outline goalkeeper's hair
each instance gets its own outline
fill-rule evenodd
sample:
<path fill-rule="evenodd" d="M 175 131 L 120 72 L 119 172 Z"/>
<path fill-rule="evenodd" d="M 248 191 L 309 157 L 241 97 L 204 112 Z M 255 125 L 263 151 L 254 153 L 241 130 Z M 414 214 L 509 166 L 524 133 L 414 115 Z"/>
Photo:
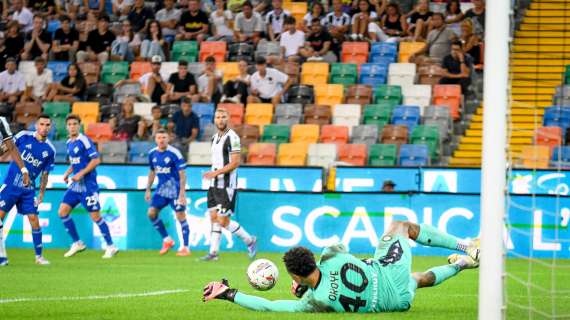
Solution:
<path fill-rule="evenodd" d="M 302 277 L 306 277 L 310 275 L 317 267 L 315 258 L 312 252 L 308 249 L 304 247 L 294 247 L 286 252 L 283 258 L 284 263 L 288 272 L 295 275 Z"/>

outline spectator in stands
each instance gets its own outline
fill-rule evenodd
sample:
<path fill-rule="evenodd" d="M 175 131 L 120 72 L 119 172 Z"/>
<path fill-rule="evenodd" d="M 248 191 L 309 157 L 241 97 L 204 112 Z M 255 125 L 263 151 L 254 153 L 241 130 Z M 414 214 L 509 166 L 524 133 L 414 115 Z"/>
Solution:
<path fill-rule="evenodd" d="M 256 59 L 256 67 L 257 71 L 251 76 L 251 94 L 248 96 L 247 103 L 271 103 L 274 105 L 281 103 L 281 99 L 283 95 L 289 87 L 291 82 L 287 74 L 285 74 L 273 68 L 268 68 L 266 64 L 266 60 L 263 56 Z"/>
<path fill-rule="evenodd" d="M 142 32 L 146 32 L 149 22 L 154 19 L 154 12 L 149 8 L 145 6 L 144 0 L 135 0 L 133 7 L 128 15 L 128 20 L 131 22 L 132 28 L 135 33 Z"/>
<path fill-rule="evenodd" d="M 444 70 L 444 76 L 440 81 L 441 84 L 457 84 L 461 85 L 463 95 L 468 95 L 468 89 L 471 82 L 470 73 L 471 75 L 472 62 L 472 58 L 463 52 L 461 41 L 457 40 L 453 42 L 451 49 L 451 54 L 445 56 L 442 63 L 442 67 Z"/>
<path fill-rule="evenodd" d="M 265 16 L 265 15 L 271 7 L 272 1 L 270 0 L 252 0 L 251 2 L 253 6 L 255 12 L 263 16 Z"/>
<path fill-rule="evenodd" d="M 198 135 L 200 127 L 199 126 L 199 119 L 197 115 L 192 112 L 192 103 L 190 98 L 184 97 L 181 101 L 181 110 L 175 112 L 172 118 L 172 123 L 169 127 L 174 130 L 173 131 L 175 135 L 175 142 L 182 145 L 187 150 L 188 146 L 191 142 L 195 141 Z"/>
<path fill-rule="evenodd" d="M 152 102 L 157 104 L 161 104 L 161 98 L 164 93 L 168 91 L 167 81 L 168 80 L 164 79 L 160 73 L 161 64 L 163 60 L 162 57 L 157 55 L 151 58 L 151 71 L 144 74 L 137 80 L 133 79 L 128 79 L 119 81 L 115 86 L 116 89 L 126 84 L 133 84 L 140 83 L 143 93 L 149 96 Z"/>
<path fill-rule="evenodd" d="M 0 102 L 7 103 L 14 105 L 19 102 L 26 88 L 25 80 L 22 74 L 17 71 L 16 58 L 11 57 L 6 60 L 6 70 L 0 73 Z"/>
<path fill-rule="evenodd" d="M 201 42 L 207 39 L 208 28 L 209 26 L 209 21 L 208 16 L 205 12 L 200 10 L 200 5 L 198 0 L 189 0 L 188 4 L 189 10 L 181 14 L 179 32 L 176 36 L 176 40 L 194 40 Z"/>
<path fill-rule="evenodd" d="M 30 8 L 34 13 L 35 14 L 45 18 L 45 17 L 49 17 L 55 14 L 55 5 L 54 0 L 29 0 L 28 5 Z"/>
<path fill-rule="evenodd" d="M 193 75 L 188 72 L 188 62 L 184 60 L 179 61 L 178 68 L 178 72 L 172 74 L 168 81 L 167 90 L 165 94 L 161 98 L 163 104 L 166 103 L 176 103 L 180 101 L 183 97 L 187 97 L 191 99 L 196 95 L 196 83 Z M 197 99 L 197 97 L 193 99 Z"/>
<path fill-rule="evenodd" d="M 385 180 L 383 183 L 382 190 L 380 191 L 385 192 L 394 192 L 394 189 L 396 185 L 392 180 Z"/>
<path fill-rule="evenodd" d="M 268 37 L 269 41 L 277 41 L 280 39 L 280 35 L 284 32 L 285 19 L 291 14 L 282 8 L 283 3 L 282 0 L 272 0 L 273 10 L 269 11 L 266 16 L 266 30 Z"/>
<path fill-rule="evenodd" d="M 306 34 L 310 34 L 311 30 L 312 22 L 314 18 L 318 18 L 320 22 L 320 23 L 324 24 L 324 19 L 326 15 L 326 13 L 324 7 L 322 3 L 318 1 L 314 1 L 312 5 L 310 11 L 306 13 L 303 19 L 303 29 Z"/>
<path fill-rule="evenodd" d="M 39 57 L 35 59 L 35 69 L 31 73 L 27 75 L 26 84 L 26 90 L 24 96 L 21 98 L 24 102 L 28 101 L 32 101 L 36 102 L 41 103 L 46 100 L 47 95 L 49 86 L 53 81 L 52 71 L 46 68 L 46 62 L 43 58 Z"/>
<path fill-rule="evenodd" d="M 48 56 L 51 43 L 51 35 L 44 27 L 45 23 L 43 18 L 39 15 L 35 15 L 33 21 L 33 28 L 31 32 L 27 34 L 24 47 L 24 51 L 22 54 L 22 60 L 33 60 L 38 57 L 42 57 L 44 60 L 48 60 Z"/>
<path fill-rule="evenodd" d="M 311 34 L 307 37 L 304 48 L 299 50 L 301 56 L 308 61 L 325 61 L 329 63 L 333 63 L 337 61 L 336 55 L 330 50 L 332 42 L 332 38 L 328 32 L 324 30 L 319 18 L 314 18 L 311 24 Z"/>
<path fill-rule="evenodd" d="M 13 0 L 12 3 L 13 15 L 12 13 L 11 19 L 18 22 L 24 33 L 30 32 L 33 28 L 33 14 L 31 10 L 27 8 L 24 4 L 24 0 Z"/>
<path fill-rule="evenodd" d="M 233 15 L 231 11 L 225 8 L 225 4 L 223 0 L 216 0 L 216 10 L 210 14 L 210 23 L 212 27 L 212 37 L 209 38 L 208 41 L 222 41 L 233 42 L 233 32 L 231 26 L 233 19 Z"/>
<path fill-rule="evenodd" d="M 229 80 L 224 84 L 223 95 L 220 102 L 229 103 L 241 103 L 245 105 L 247 102 L 248 92 L 248 88 L 250 85 L 250 80 L 251 76 L 247 72 L 248 67 L 248 63 L 244 58 L 238 62 L 239 75 L 234 79 Z"/>
<path fill-rule="evenodd" d="M 449 21 L 455 21 L 457 17 L 459 17 L 462 13 L 460 0 L 449 0 L 446 6 L 445 15 L 445 20 L 448 25 L 446 26 L 449 28 L 454 31 L 458 37 L 461 33 L 461 27 L 460 22 L 457 22 L 449 23 Z"/>
<path fill-rule="evenodd" d="M 363 40 L 368 37 L 368 26 L 370 22 L 378 18 L 376 11 L 372 11 L 372 9 L 368 0 L 358 0 L 358 8 L 359 12 L 354 14 L 351 21 L 352 29 L 351 40 Z M 383 0 L 382 3 L 386 3 L 386 0 Z"/>
<path fill-rule="evenodd" d="M 104 64 L 109 58 L 112 44 L 115 39 L 115 35 L 109 30 L 109 23 L 110 21 L 108 16 L 105 15 L 98 18 L 97 29 L 90 32 L 86 44 L 86 51 L 79 51 L 77 54 L 77 60 L 79 64 L 86 61 L 99 61 L 100 64 Z"/>
<path fill-rule="evenodd" d="M 429 9 L 429 0 L 418 0 L 418 2 L 414 9 L 405 16 L 411 21 L 408 27 L 408 33 L 412 38 L 413 41 L 421 41 L 426 38 L 426 37 L 432 29 L 432 25 L 430 24 L 433 13 Z"/>
<path fill-rule="evenodd" d="M 71 23 L 71 19 L 66 15 L 62 15 L 60 18 L 60 28 L 56 30 L 52 43 L 51 51 L 53 55 L 53 59 L 60 61 L 72 61 L 79 47 L 79 33 L 72 27 Z"/>
<path fill-rule="evenodd" d="M 102 14 L 106 14 L 105 9 L 105 1 L 110 1 L 108 0 L 84 0 L 83 6 L 88 12 L 92 12 L 97 16 L 101 16 Z"/>
<path fill-rule="evenodd" d="M 473 59 L 473 64 L 477 65 L 481 63 L 481 50 L 480 46 L 481 40 L 479 36 L 474 33 L 473 28 L 473 22 L 469 19 L 465 19 L 461 24 L 461 34 L 460 39 L 463 44 L 463 52 L 469 54 Z"/>
<path fill-rule="evenodd" d="M 116 37 L 111 46 L 111 55 L 114 60 L 127 61 L 132 62 L 135 58 L 135 53 L 141 45 L 141 41 L 139 33 L 135 33 L 132 29 L 131 22 L 128 20 L 123 20 L 121 33 Z"/>
<path fill-rule="evenodd" d="M 391 3 L 387 5 L 386 11 L 386 15 L 383 16 L 381 20 L 381 27 L 384 33 L 389 37 L 399 37 L 403 36 L 408 28 L 406 18 L 405 16 L 401 14 L 400 8 L 397 3 Z M 368 32 L 371 32 L 370 27 Z M 379 40 L 377 36 L 376 40 Z"/>
<path fill-rule="evenodd" d="M 147 60 L 154 56 L 159 55 L 164 61 L 165 57 L 165 54 L 163 49 L 167 43 L 163 37 L 161 28 L 159 22 L 155 20 L 149 21 L 148 30 L 145 38 L 142 42 L 140 50 L 140 57 Z"/>
<path fill-rule="evenodd" d="M 133 0 L 112 0 L 112 13 L 119 21 L 123 21 L 125 17 L 127 17 L 130 12 L 133 5 Z"/>
<path fill-rule="evenodd" d="M 284 31 L 281 35 L 280 41 L 280 45 L 282 53 L 285 59 L 289 61 L 295 62 L 299 61 L 299 49 L 303 48 L 305 41 L 305 35 L 303 31 L 297 30 L 296 23 L 296 19 L 291 16 L 286 16 L 284 24 Z"/>
<path fill-rule="evenodd" d="M 327 14 L 324 19 L 323 23 L 333 38 L 333 44 L 337 44 L 338 49 L 340 49 L 340 45 L 344 40 L 345 36 L 349 30 L 351 22 L 351 18 L 347 13 L 343 12 L 343 4 L 342 0 L 332 0 L 333 11 Z"/>
<path fill-rule="evenodd" d="M 177 33 L 177 24 L 180 19 L 182 13 L 180 9 L 175 8 L 175 0 L 164 0 L 164 8 L 158 11 L 156 15 L 156 19 L 160 24 L 162 29 L 162 33 L 165 38 L 168 42 L 172 42 L 175 38 Z"/>
<path fill-rule="evenodd" d="M 468 10 L 464 13 L 460 13 L 456 18 L 445 21 L 449 24 L 462 21 L 465 19 L 470 19 L 473 23 L 474 33 L 482 37 L 484 33 L 485 25 L 485 0 L 471 0 L 474 7 Z"/>
<path fill-rule="evenodd" d="M 236 15 L 234 23 L 234 41 L 239 42 L 250 42 L 256 45 L 260 39 L 261 32 L 263 32 L 263 22 L 262 18 L 258 13 L 253 11 L 253 8 L 251 2 L 245 1 L 242 6 L 242 12 Z"/>
<path fill-rule="evenodd" d="M 167 130 L 168 120 L 162 117 L 162 112 L 160 106 L 156 105 L 152 107 L 151 112 L 152 120 L 146 122 L 145 138 L 152 139 L 155 135 L 158 130 L 163 129 Z"/>
<path fill-rule="evenodd" d="M 87 51 L 87 42 L 89 33 L 97 29 L 98 25 L 98 20 L 93 12 L 89 12 L 84 16 L 79 16 L 76 23 L 77 29 L 79 33 L 79 47 L 78 51 Z"/>
<path fill-rule="evenodd" d="M 457 39 L 455 33 L 450 29 L 446 28 L 443 14 L 439 13 L 434 13 L 431 19 L 433 27 L 432 31 L 428 35 L 426 44 L 422 49 L 410 57 L 410 61 L 418 62 L 419 57 L 425 54 L 435 62 L 440 63 L 444 57 L 450 53 L 452 42 Z"/>
<path fill-rule="evenodd" d="M 212 102 L 217 104 L 220 100 L 222 93 L 223 88 L 222 87 L 223 74 L 221 70 L 216 70 L 216 59 L 212 56 L 208 56 L 205 60 L 205 68 L 203 73 L 199 76 L 197 80 L 198 92 L 198 100 L 201 102 Z"/>
<path fill-rule="evenodd" d="M 65 101 L 71 103 L 84 100 L 87 85 L 83 75 L 79 68 L 76 64 L 70 64 L 68 67 L 68 73 L 64 79 L 59 83 L 54 82 L 50 84 L 48 93 L 45 101 Z"/>
<path fill-rule="evenodd" d="M 10 21 L 6 27 L 5 37 L 3 43 L 0 48 L 0 68 L 3 68 L 8 58 L 20 59 L 20 55 L 24 47 L 25 43 L 23 38 L 19 31 L 19 25 L 17 21 Z"/>
<path fill-rule="evenodd" d="M 115 136 L 118 140 L 133 140 L 134 137 L 139 140 L 143 138 L 146 127 L 146 123 L 141 116 L 134 114 L 134 106 L 135 100 L 131 97 L 126 97 L 123 102 L 121 113 L 116 117 L 114 117 L 109 120 L 109 124 L 112 129 Z"/>

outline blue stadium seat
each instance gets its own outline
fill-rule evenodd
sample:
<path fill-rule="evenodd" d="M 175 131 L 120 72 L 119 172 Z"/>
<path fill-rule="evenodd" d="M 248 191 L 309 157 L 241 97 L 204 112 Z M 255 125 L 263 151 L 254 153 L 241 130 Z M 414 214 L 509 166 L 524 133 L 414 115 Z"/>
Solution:
<path fill-rule="evenodd" d="M 47 31 L 51 34 L 52 38 L 55 34 L 56 30 L 60 28 L 61 22 L 57 19 L 53 19 L 55 20 L 49 20 L 49 22 L 47 24 Z"/>
<path fill-rule="evenodd" d="M 560 106 L 553 106 L 551 107 L 545 108 L 543 123 L 544 126 L 556 126 L 561 127 L 564 131 L 570 127 L 570 107 Z"/>
<path fill-rule="evenodd" d="M 391 123 L 395 125 L 404 125 L 408 127 L 409 132 L 412 132 L 415 127 L 420 123 L 421 117 L 420 107 L 416 106 L 410 106 L 400 105 L 395 107 L 392 113 Z"/>
<path fill-rule="evenodd" d="M 49 61 L 47 65 L 48 69 L 52 70 L 53 76 L 53 81 L 55 82 L 59 82 L 63 80 L 67 74 L 67 69 L 70 63 L 71 62 L 65 61 Z"/>
<path fill-rule="evenodd" d="M 397 43 L 383 43 L 377 42 L 372 44 L 371 51 L 369 57 L 369 61 L 373 63 L 389 63 L 396 62 L 398 53 Z"/>
<path fill-rule="evenodd" d="M 148 164 L 148 154 L 149 150 L 155 147 L 155 144 L 151 142 L 146 142 L 141 141 L 137 142 L 131 142 L 129 150 L 128 157 L 130 163 Z"/>
<path fill-rule="evenodd" d="M 213 103 L 192 103 L 192 111 L 199 117 L 200 133 L 199 135 L 200 137 L 204 129 L 209 124 L 213 123 L 213 121 L 215 106 Z"/>
<path fill-rule="evenodd" d="M 378 85 L 386 84 L 387 79 L 388 69 L 388 65 L 379 63 L 367 63 L 367 64 L 361 64 L 359 83 L 364 84 L 370 85 L 374 87 Z"/>
<path fill-rule="evenodd" d="M 51 141 L 54 146 L 56 150 L 55 162 L 58 163 L 66 163 L 67 161 L 67 150 L 66 141 Z"/>
<path fill-rule="evenodd" d="M 410 167 L 424 166 L 429 165 L 429 149 L 427 145 L 421 144 L 416 145 L 414 144 L 404 144 L 400 146 L 400 150 L 399 163 L 401 166 Z"/>
<path fill-rule="evenodd" d="M 551 160 L 551 166 L 554 167 L 569 168 L 570 166 L 570 146 L 559 146 L 554 148 L 553 153 Z"/>

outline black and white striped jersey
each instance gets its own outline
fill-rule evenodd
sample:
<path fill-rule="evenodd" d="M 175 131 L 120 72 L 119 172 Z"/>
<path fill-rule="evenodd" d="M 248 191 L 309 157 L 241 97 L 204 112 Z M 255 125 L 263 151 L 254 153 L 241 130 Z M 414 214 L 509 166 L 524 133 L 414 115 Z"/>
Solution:
<path fill-rule="evenodd" d="M 228 128 L 221 134 L 217 132 L 212 138 L 212 144 L 211 148 L 212 156 L 212 171 L 217 170 L 222 168 L 230 163 L 230 154 L 235 153 L 239 153 L 241 150 L 240 138 L 232 129 Z M 210 187 L 223 188 L 230 188 L 234 189 L 237 188 L 237 173 L 235 169 L 234 171 L 218 176 L 210 181 Z"/>

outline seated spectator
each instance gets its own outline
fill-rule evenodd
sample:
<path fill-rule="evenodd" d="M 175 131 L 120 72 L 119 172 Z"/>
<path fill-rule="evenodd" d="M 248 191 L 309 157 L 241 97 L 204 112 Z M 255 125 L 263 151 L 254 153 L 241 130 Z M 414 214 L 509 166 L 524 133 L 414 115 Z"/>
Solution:
<path fill-rule="evenodd" d="M 472 62 L 472 58 L 463 52 L 461 41 L 455 40 L 451 47 L 451 54 L 444 57 L 442 64 L 442 68 L 445 69 L 444 76 L 440 81 L 441 84 L 460 84 L 464 95 L 468 95 L 468 89 L 471 82 L 470 73 L 471 75 Z"/>
<path fill-rule="evenodd" d="M 130 12 L 133 5 L 133 0 L 112 0 L 112 13 L 115 18 L 119 21 L 123 21 L 127 17 Z"/>
<path fill-rule="evenodd" d="M 343 12 L 343 4 L 342 0 L 332 0 L 333 11 L 327 14 L 324 19 L 323 23 L 329 33 L 333 38 L 333 50 L 340 51 L 340 45 L 344 40 L 345 36 L 349 30 L 351 22 L 351 18 L 347 13 Z"/>
<path fill-rule="evenodd" d="M 109 1 L 107 0 L 83 0 L 83 9 L 89 12 L 93 12 L 98 17 L 104 14 L 106 14 L 105 7 L 105 1 Z"/>
<path fill-rule="evenodd" d="M 138 80 L 130 79 L 122 80 L 118 82 L 115 86 L 116 89 L 126 84 L 140 83 L 142 88 L 143 94 L 150 96 L 151 101 L 157 104 L 161 104 L 161 98 L 164 93 L 168 91 L 167 81 L 168 80 L 164 79 L 160 73 L 161 64 L 163 60 L 160 56 L 153 56 L 151 59 L 151 71 L 142 75 Z"/>
<path fill-rule="evenodd" d="M 407 30 L 413 41 L 421 41 L 426 38 L 426 35 L 428 35 L 432 28 L 431 24 L 431 18 L 433 14 L 429 9 L 429 0 L 419 0 L 415 8 L 406 15 L 410 19 L 410 23 Z"/>
<path fill-rule="evenodd" d="M 286 60 L 295 62 L 299 60 L 299 49 L 303 47 L 305 43 L 305 35 L 303 31 L 297 30 L 296 25 L 296 21 L 294 17 L 289 17 L 289 16 L 285 18 L 284 27 L 285 32 L 281 33 L 280 44 L 283 55 Z"/>
<path fill-rule="evenodd" d="M 226 9 L 225 6 L 224 0 L 216 0 L 216 10 L 210 14 L 210 23 L 212 27 L 212 37 L 209 38 L 208 41 L 222 41 L 233 42 L 233 32 L 231 26 L 233 19 L 233 15 L 231 11 Z"/>
<path fill-rule="evenodd" d="M 160 106 L 156 105 L 152 107 L 151 111 L 152 121 L 145 121 L 146 128 L 145 129 L 145 138 L 151 139 L 154 137 L 158 130 L 162 129 L 166 130 L 168 125 L 168 120 L 162 117 L 162 114 Z"/>
<path fill-rule="evenodd" d="M 151 57 L 159 55 L 165 61 L 165 54 L 163 49 L 165 46 L 166 42 L 163 37 L 161 28 L 159 22 L 155 20 L 149 22 L 147 34 L 142 42 L 140 50 L 140 57 L 148 61 Z"/>
<path fill-rule="evenodd" d="M 93 12 L 89 12 L 84 16 L 80 16 L 77 21 L 76 26 L 79 33 L 79 46 L 78 51 L 87 51 L 87 43 L 88 37 L 90 32 L 96 30 L 98 26 L 98 20 Z"/>
<path fill-rule="evenodd" d="M 446 6 L 445 15 L 445 20 L 448 25 L 447 27 L 454 31 L 458 37 L 461 33 L 461 26 L 460 22 L 456 21 L 458 22 L 449 23 L 449 21 L 455 21 L 462 13 L 461 8 L 461 4 L 460 0 L 448 0 L 448 2 Z"/>
<path fill-rule="evenodd" d="M 133 138 L 142 139 L 144 136 L 146 125 L 145 121 L 138 115 L 134 114 L 134 104 L 135 100 L 131 97 L 128 97 L 123 101 L 121 113 L 116 117 L 114 117 L 109 120 L 109 124 L 117 140 L 133 140 Z"/>
<path fill-rule="evenodd" d="M 306 34 L 310 34 L 311 30 L 312 22 L 314 18 L 318 18 L 324 25 L 324 19 L 326 15 L 324 8 L 322 3 L 318 1 L 314 1 L 310 10 L 310 11 L 306 13 L 303 19 L 303 29 Z"/>
<path fill-rule="evenodd" d="M 20 58 L 20 55 L 23 49 L 25 44 L 23 36 L 19 33 L 19 25 L 17 21 L 10 21 L 6 27 L 5 37 L 3 42 L 0 48 L 0 68 L 4 68 L 5 63 L 8 58 L 14 58 L 17 62 Z"/>
<path fill-rule="evenodd" d="M 485 27 L 485 11 L 486 13 L 485 4 L 485 0 L 471 0 L 473 7 L 464 13 L 459 13 L 455 18 L 445 21 L 449 24 L 462 21 L 465 19 L 469 19 L 472 20 L 473 24 L 474 33 L 483 38 Z"/>
<path fill-rule="evenodd" d="M 203 73 L 197 78 L 198 93 L 199 91 L 198 98 L 200 102 L 211 102 L 218 103 L 221 97 L 222 87 L 223 74 L 220 70 L 216 70 L 216 62 L 214 56 L 208 56 L 205 60 L 205 69 Z"/>
<path fill-rule="evenodd" d="M 281 103 L 281 99 L 283 95 L 289 87 L 291 81 L 287 75 L 273 68 L 267 68 L 265 57 L 258 57 L 256 60 L 256 67 L 257 71 L 251 76 L 251 94 L 248 96 L 247 103 L 271 103 L 274 105 Z"/>
<path fill-rule="evenodd" d="M 48 56 L 51 43 L 51 35 L 44 27 L 44 19 L 39 15 L 35 15 L 33 21 L 33 28 L 31 32 L 26 36 L 26 41 L 24 47 L 24 51 L 22 54 L 22 60 L 33 60 L 38 57 L 48 60 Z"/>
<path fill-rule="evenodd" d="M 33 12 L 37 15 L 41 16 L 42 18 L 46 18 L 51 16 L 55 14 L 55 5 L 54 0 L 29 0 L 28 5 Z"/>
<path fill-rule="evenodd" d="M 116 37 L 109 29 L 109 17 L 104 15 L 98 19 L 97 29 L 90 32 L 86 44 L 86 51 L 79 51 L 77 54 L 77 62 L 80 63 L 88 61 L 96 62 L 97 60 L 100 64 L 104 64 L 109 58 L 112 44 Z"/>
<path fill-rule="evenodd" d="M 133 31 L 136 33 L 142 32 L 146 32 L 149 22 L 154 19 L 154 12 L 149 8 L 145 6 L 145 0 L 134 0 L 134 4 L 131 10 L 128 15 L 128 19 L 131 23 Z"/>
<path fill-rule="evenodd" d="M 387 5 L 386 11 L 386 15 L 382 17 L 380 25 L 383 32 L 388 38 L 398 38 L 403 36 L 408 28 L 405 16 L 401 14 L 400 8 L 397 3 L 391 3 Z M 380 35 L 377 31 L 375 27 L 369 27 L 369 32 L 374 32 L 375 36 L 371 35 L 371 39 L 377 41 L 387 41 L 381 39 Z"/>
<path fill-rule="evenodd" d="M 8 103 L 14 105 L 19 102 L 26 88 L 25 80 L 22 74 L 17 71 L 17 66 L 15 58 L 9 57 L 6 62 L 6 70 L 0 73 L 0 102 Z"/>
<path fill-rule="evenodd" d="M 333 63 L 337 61 L 336 55 L 330 50 L 332 42 L 332 38 L 325 29 L 324 31 L 319 18 L 314 18 L 311 25 L 311 31 L 310 35 L 306 38 L 305 46 L 299 50 L 300 55 L 305 59 L 309 61 L 325 61 L 329 63 Z"/>
<path fill-rule="evenodd" d="M 183 97 L 187 97 L 191 99 L 195 99 L 197 103 L 198 97 L 196 94 L 196 83 L 193 75 L 188 72 L 188 62 L 183 60 L 179 61 L 178 68 L 178 72 L 172 74 L 168 80 L 167 89 L 166 93 L 161 98 L 163 104 L 166 103 L 176 103 L 180 101 Z"/>
<path fill-rule="evenodd" d="M 24 0 L 12 0 L 12 13 L 11 20 L 17 22 L 24 33 L 27 33 L 33 30 L 33 15 L 32 11 L 25 6 Z"/>
<path fill-rule="evenodd" d="M 197 115 L 192 112 L 192 106 L 191 101 L 188 97 L 184 97 L 181 101 L 181 110 L 175 112 L 172 118 L 172 124 L 170 124 L 170 128 L 174 130 L 173 131 L 175 136 L 175 142 L 183 145 L 185 150 L 191 142 L 195 141 L 198 135 L 200 127 L 199 126 L 199 119 Z"/>
<path fill-rule="evenodd" d="M 262 18 L 258 13 L 253 11 L 253 8 L 251 2 L 245 1 L 242 6 L 242 12 L 236 15 L 234 23 L 234 41 L 239 42 L 249 42 L 257 45 L 258 41 L 260 40 L 261 32 L 263 32 L 263 22 Z"/>
<path fill-rule="evenodd" d="M 439 13 L 434 13 L 431 19 L 433 29 L 429 34 L 425 46 L 419 51 L 410 57 L 410 61 L 416 61 L 416 59 L 422 55 L 427 54 L 429 58 L 435 62 L 440 63 L 444 57 L 450 53 L 451 49 L 451 43 L 457 38 L 454 32 L 446 27 L 443 14 Z"/>
<path fill-rule="evenodd" d="M 181 15 L 181 10 L 175 8 L 175 0 L 164 0 L 164 8 L 158 11 L 156 15 L 156 20 L 159 21 L 160 25 L 162 29 L 162 34 L 168 42 L 172 42 L 175 38 L 177 33 L 177 24 L 180 19 Z"/>
<path fill-rule="evenodd" d="M 79 46 L 79 33 L 71 25 L 71 21 L 69 17 L 65 15 L 61 15 L 60 20 L 61 24 L 59 29 L 56 30 L 54 38 L 53 38 L 51 51 L 55 60 L 60 61 L 70 61 L 74 58 Z"/>
<path fill-rule="evenodd" d="M 480 47 L 481 41 L 480 37 L 474 34 L 473 27 L 473 22 L 469 19 L 465 19 L 461 24 L 461 28 L 462 32 L 460 38 L 460 39 L 463 44 L 463 52 L 469 54 L 473 59 L 473 64 L 477 65 L 481 63 L 481 49 Z"/>
<path fill-rule="evenodd" d="M 290 13 L 282 8 L 283 4 L 282 0 L 272 0 L 273 10 L 269 11 L 265 17 L 266 29 L 269 41 L 279 41 L 281 33 L 285 31 L 284 29 L 285 19 L 290 16 Z"/>
<path fill-rule="evenodd" d="M 200 5 L 198 0 L 188 0 L 188 6 L 189 10 L 181 14 L 179 25 L 179 32 L 176 36 L 176 40 L 195 40 L 199 42 L 199 43 L 206 40 L 209 26 L 209 21 L 208 16 L 205 12 L 200 10 Z"/>
<path fill-rule="evenodd" d="M 31 101 L 41 103 L 46 100 L 47 95 L 49 86 L 53 81 L 52 72 L 51 70 L 46 68 L 46 62 L 43 58 L 39 57 L 35 59 L 35 68 L 28 76 L 26 80 L 26 90 L 24 95 L 21 100 L 24 102 Z"/>
<path fill-rule="evenodd" d="M 234 79 L 227 81 L 224 85 L 223 91 L 224 95 L 222 97 L 220 101 L 223 103 L 241 103 L 245 105 L 247 102 L 248 92 L 248 88 L 250 85 L 250 79 L 251 77 L 248 73 L 248 63 L 244 58 L 238 62 L 239 75 Z"/>
<path fill-rule="evenodd" d="M 120 34 L 116 38 L 113 42 L 111 48 L 111 55 L 113 58 L 113 60 L 127 61 L 132 62 L 135 58 L 135 52 L 138 51 L 141 44 L 141 40 L 139 34 L 133 32 L 131 24 L 129 20 L 124 20 L 122 23 L 122 29 Z"/>
<path fill-rule="evenodd" d="M 84 99 L 86 88 L 86 82 L 79 68 L 76 64 L 70 64 L 68 67 L 68 73 L 64 79 L 59 83 L 54 83 L 50 84 L 48 93 L 45 101 L 64 101 L 72 103 L 77 101 L 81 101 Z"/>
<path fill-rule="evenodd" d="M 363 40 L 368 37 L 368 26 L 370 22 L 376 20 L 378 17 L 376 11 L 372 11 L 370 4 L 367 0 L 358 0 L 358 6 L 359 12 L 354 14 L 351 21 L 352 29 L 351 40 Z M 382 1 L 385 2 L 386 0 Z"/>

